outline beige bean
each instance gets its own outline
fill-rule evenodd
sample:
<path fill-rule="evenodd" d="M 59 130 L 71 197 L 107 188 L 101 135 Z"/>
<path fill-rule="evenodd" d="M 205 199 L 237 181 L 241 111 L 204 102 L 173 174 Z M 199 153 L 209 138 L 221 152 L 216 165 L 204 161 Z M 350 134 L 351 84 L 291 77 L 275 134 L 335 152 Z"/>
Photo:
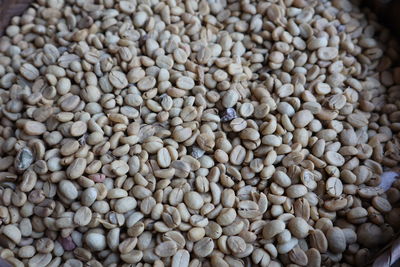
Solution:
<path fill-rule="evenodd" d="M 234 147 L 230 154 L 230 162 L 235 165 L 241 165 L 243 162 L 245 158 L 245 155 L 246 151 L 244 147 L 240 145 Z"/>
<path fill-rule="evenodd" d="M 110 82 L 114 87 L 118 89 L 122 89 L 128 85 L 128 82 L 125 74 L 124 73 L 119 71 L 114 70 L 110 72 L 108 77 Z"/>
<path fill-rule="evenodd" d="M 289 259 L 294 263 L 301 266 L 307 266 L 308 262 L 308 258 L 306 254 L 299 246 L 295 246 L 289 253 Z"/>
<path fill-rule="evenodd" d="M 184 197 L 184 201 L 187 206 L 192 209 L 197 210 L 201 208 L 204 204 L 204 203 L 203 199 L 199 193 L 193 191 L 185 193 Z"/>
<path fill-rule="evenodd" d="M 169 167 L 171 163 L 171 158 L 168 149 L 164 148 L 161 148 L 157 153 L 157 161 L 160 167 L 165 168 Z"/>
<path fill-rule="evenodd" d="M 317 249 L 319 252 L 324 253 L 327 251 L 328 247 L 328 242 L 324 234 L 321 230 L 317 229 L 316 230 L 312 230 L 310 233 L 310 243 L 311 247 Z"/>
<path fill-rule="evenodd" d="M 78 122 L 75 122 L 71 125 L 70 132 L 71 135 L 76 137 L 85 134 L 87 130 L 87 124 L 85 122 L 81 121 L 76 121 Z"/>
<path fill-rule="evenodd" d="M 246 244 L 244 240 L 241 237 L 237 236 L 232 236 L 227 239 L 227 244 L 230 250 L 234 253 L 241 253 L 245 251 L 246 249 Z"/>
<path fill-rule="evenodd" d="M 174 267 L 185 267 L 189 266 L 190 256 L 189 252 L 186 250 L 180 249 L 182 250 L 178 250 L 172 258 L 171 266 Z"/>
<path fill-rule="evenodd" d="M 179 78 L 178 78 L 176 82 L 177 87 L 181 89 L 188 90 L 192 89 L 193 88 L 195 84 L 192 78 L 183 76 Z"/>
<path fill-rule="evenodd" d="M 106 240 L 105 236 L 99 233 L 88 233 L 85 238 L 85 242 L 89 248 L 93 251 L 100 251 L 105 249 L 106 247 Z"/>
<path fill-rule="evenodd" d="M 304 185 L 298 184 L 296 185 L 292 185 L 287 188 L 286 191 L 287 196 L 291 198 L 298 198 L 304 196 L 306 193 L 307 195 L 307 189 Z"/>
<path fill-rule="evenodd" d="M 194 244 L 193 250 L 194 254 L 198 256 L 199 257 L 205 257 L 211 254 L 214 248 L 214 243 L 212 239 L 208 237 L 204 237 L 204 238 Z"/>
<path fill-rule="evenodd" d="M 23 129 L 26 134 L 31 135 L 40 135 L 46 132 L 47 129 L 46 128 L 45 124 L 35 121 L 27 121 L 24 125 Z"/>
<path fill-rule="evenodd" d="M 335 177 L 330 177 L 326 182 L 326 190 L 329 195 L 333 197 L 338 197 L 342 194 L 343 190 L 343 185 L 340 179 L 339 179 Z"/>
<path fill-rule="evenodd" d="M 377 196 L 372 199 L 372 204 L 377 210 L 381 212 L 386 213 L 390 212 L 392 210 L 392 206 L 388 200 L 382 197 L 378 196 Z"/>
<path fill-rule="evenodd" d="M 295 237 L 300 238 L 306 238 L 304 237 L 308 236 L 310 227 L 304 219 L 299 217 L 294 217 L 296 218 L 291 219 L 288 224 L 288 228 Z"/>
<path fill-rule="evenodd" d="M 111 168 L 114 173 L 119 176 L 121 176 L 125 174 L 129 171 L 129 165 L 124 161 L 120 160 L 116 160 L 111 163 Z"/>
<path fill-rule="evenodd" d="M 175 254 L 177 251 L 177 246 L 175 242 L 171 241 L 161 242 L 157 247 L 156 245 L 155 252 L 156 254 L 161 257 L 169 257 L 175 255 Z"/>
<path fill-rule="evenodd" d="M 21 240 L 21 233 L 20 229 L 16 226 L 11 224 L 7 224 L 9 225 L 4 226 L 3 230 L 3 234 L 7 237 L 13 242 L 16 244 L 18 244 Z"/>
<path fill-rule="evenodd" d="M 273 220 L 271 221 L 266 223 L 266 224 L 263 229 L 263 237 L 266 239 L 270 239 L 272 238 L 283 231 L 286 227 L 284 222 L 280 220 Z"/>
<path fill-rule="evenodd" d="M 335 166 L 343 166 L 345 162 L 345 160 L 343 156 L 336 152 L 332 151 L 327 151 L 325 154 L 325 160 L 326 160 L 328 164 Z"/>
<path fill-rule="evenodd" d="M 220 213 L 216 219 L 217 223 L 222 226 L 226 226 L 231 224 L 236 218 L 236 210 L 232 208 L 223 208 Z"/>
<path fill-rule="evenodd" d="M 86 160 L 82 158 L 77 158 L 70 164 L 66 171 L 67 176 L 71 178 L 72 179 L 76 179 L 83 175 L 87 164 Z"/>
<path fill-rule="evenodd" d="M 312 121 L 314 117 L 310 110 L 301 110 L 294 115 L 292 119 L 292 123 L 293 123 L 295 127 L 299 128 L 303 128 L 306 126 Z"/>
<path fill-rule="evenodd" d="M 337 58 L 338 52 L 337 48 L 331 47 L 322 47 L 318 49 L 317 53 L 318 57 L 322 60 L 333 60 L 336 56 Z"/>
<path fill-rule="evenodd" d="M 74 184 L 71 181 L 67 180 L 63 180 L 59 183 L 58 190 L 60 191 L 63 196 L 70 200 L 75 200 L 78 196 L 78 191 Z"/>
<path fill-rule="evenodd" d="M 39 75 L 40 74 L 38 70 L 34 65 L 27 63 L 26 63 L 22 65 L 19 70 L 22 76 L 28 80 L 32 81 L 36 79 Z"/>
<path fill-rule="evenodd" d="M 137 202 L 135 198 L 131 197 L 128 196 L 117 200 L 115 203 L 114 208 L 116 212 L 120 213 L 124 213 L 131 210 L 135 209 L 136 205 L 137 207 Z"/>
<path fill-rule="evenodd" d="M 343 232 L 340 228 L 336 227 L 332 227 L 327 231 L 326 236 L 328 243 L 329 250 L 330 250 L 335 253 L 339 253 L 343 252 L 346 248 L 346 240 Z"/>

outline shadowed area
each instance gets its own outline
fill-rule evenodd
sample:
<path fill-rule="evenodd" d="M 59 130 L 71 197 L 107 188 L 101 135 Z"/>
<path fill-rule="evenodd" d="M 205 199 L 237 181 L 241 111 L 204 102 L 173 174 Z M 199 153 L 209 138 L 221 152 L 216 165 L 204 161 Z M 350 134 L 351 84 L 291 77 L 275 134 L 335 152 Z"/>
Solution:
<path fill-rule="evenodd" d="M 33 0 L 0 0 L 0 36 L 3 34 L 4 30 L 9 23 L 12 17 L 15 16 L 22 14 Z"/>

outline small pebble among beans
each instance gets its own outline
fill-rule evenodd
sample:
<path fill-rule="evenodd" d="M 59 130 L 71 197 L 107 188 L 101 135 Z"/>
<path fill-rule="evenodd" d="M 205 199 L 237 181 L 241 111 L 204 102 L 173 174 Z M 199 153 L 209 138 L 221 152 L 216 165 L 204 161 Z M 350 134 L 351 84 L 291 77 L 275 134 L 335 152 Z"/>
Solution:
<path fill-rule="evenodd" d="M 377 23 L 373 14 L 358 7 L 348 0 L 259 0 L 151 0 L 36 0 L 23 15 L 13 18 L 0 40 L 0 255 L 13 266 L 75 266 L 147 266 L 195 267 L 200 266 L 366 266 L 381 248 L 392 240 L 400 229 L 400 181 L 380 189 L 382 173 L 399 172 L 400 152 L 400 67 L 394 66 L 399 59 L 398 46 L 387 30 Z"/>

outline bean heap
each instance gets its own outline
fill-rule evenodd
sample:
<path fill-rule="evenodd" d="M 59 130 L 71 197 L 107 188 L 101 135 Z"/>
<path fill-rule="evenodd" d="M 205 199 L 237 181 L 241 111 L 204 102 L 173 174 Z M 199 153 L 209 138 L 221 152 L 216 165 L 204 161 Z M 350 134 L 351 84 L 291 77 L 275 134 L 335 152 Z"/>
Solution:
<path fill-rule="evenodd" d="M 183 0 L 36 0 L 22 16 L 13 18 L 0 41 L 0 255 L 14 266 L 157 266 L 191 267 L 204 266 L 365 266 L 380 248 L 392 240 L 400 226 L 400 182 L 396 181 L 386 192 L 379 187 L 382 173 L 388 170 L 397 171 L 400 158 L 400 68 L 394 65 L 399 58 L 397 44 L 386 30 L 376 22 L 374 15 L 345 0 Z"/>

